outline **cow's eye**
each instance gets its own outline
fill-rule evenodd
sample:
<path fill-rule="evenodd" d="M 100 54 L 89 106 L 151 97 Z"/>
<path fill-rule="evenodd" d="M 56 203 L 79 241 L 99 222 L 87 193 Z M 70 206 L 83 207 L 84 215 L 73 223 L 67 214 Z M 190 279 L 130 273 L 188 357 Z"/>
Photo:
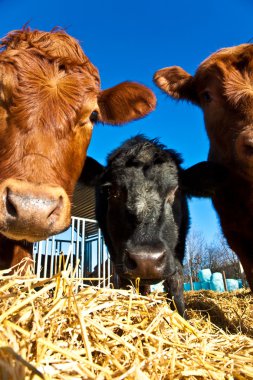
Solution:
<path fill-rule="evenodd" d="M 119 186 L 109 186 L 107 192 L 108 196 L 108 200 L 116 200 L 121 199 L 124 193 L 123 189 L 118 187 Z"/>
<path fill-rule="evenodd" d="M 66 66 L 64 64 L 60 64 L 59 67 L 59 71 L 64 71 L 65 73 L 66 69 Z"/>
<path fill-rule="evenodd" d="M 110 188 L 109 191 L 109 198 L 111 198 L 116 199 L 120 197 L 120 191 L 118 189 Z"/>
<path fill-rule="evenodd" d="M 93 111 L 90 116 L 90 120 L 93 124 L 97 122 L 98 120 L 98 111 Z"/>
<path fill-rule="evenodd" d="M 204 91 L 201 95 L 204 102 L 206 103 L 210 103 L 212 100 L 212 99 L 211 95 L 209 91 Z"/>
<path fill-rule="evenodd" d="M 235 67 L 241 72 L 242 72 L 247 69 L 247 67 L 249 64 L 248 58 L 247 60 L 246 57 L 242 57 L 244 58 L 235 63 Z"/>

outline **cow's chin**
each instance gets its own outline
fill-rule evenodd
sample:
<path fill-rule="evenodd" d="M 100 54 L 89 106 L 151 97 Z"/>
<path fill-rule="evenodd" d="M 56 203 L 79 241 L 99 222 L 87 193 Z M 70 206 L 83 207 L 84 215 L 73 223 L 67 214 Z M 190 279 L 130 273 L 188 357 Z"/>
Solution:
<path fill-rule="evenodd" d="M 140 279 L 141 285 L 149 285 L 156 284 L 166 279 L 166 277 L 161 276 L 154 278 L 142 278 L 141 276 L 130 274 L 127 272 L 120 272 L 122 273 L 117 272 L 118 275 L 123 279 L 130 281 L 135 285 L 135 282 Z"/>
<path fill-rule="evenodd" d="M 153 285 L 157 284 L 163 280 L 161 279 L 144 279 L 140 278 L 140 285 Z"/>
<path fill-rule="evenodd" d="M 50 236 L 46 234 L 44 235 L 40 234 L 36 235 L 30 235 L 27 233 L 22 233 L 7 231 L 0 231 L 1 234 L 7 238 L 12 240 L 21 241 L 26 241 L 32 243 L 43 240 L 47 239 Z"/>
<path fill-rule="evenodd" d="M 2 235 L 9 239 L 19 241 L 24 240 L 31 243 L 44 240 L 52 236 L 60 233 L 68 229 L 71 221 L 69 216 L 66 223 L 65 219 L 63 223 L 58 223 L 58 225 L 52 225 L 47 228 L 42 228 L 38 225 L 34 225 L 31 223 L 26 223 L 28 224 L 23 223 L 23 227 L 20 222 L 18 225 L 11 223 L 0 223 L 0 235 Z"/>
<path fill-rule="evenodd" d="M 24 240 L 28 242 L 33 243 L 39 241 L 45 240 L 51 236 L 54 235 L 58 234 L 65 231 L 69 227 L 69 223 L 57 229 L 46 230 L 39 230 L 37 231 L 32 229 L 30 230 L 29 228 L 18 230 L 20 229 L 12 229 L 4 227 L 0 228 L 0 234 L 1 234 L 7 238 L 13 240 L 19 241 Z"/>

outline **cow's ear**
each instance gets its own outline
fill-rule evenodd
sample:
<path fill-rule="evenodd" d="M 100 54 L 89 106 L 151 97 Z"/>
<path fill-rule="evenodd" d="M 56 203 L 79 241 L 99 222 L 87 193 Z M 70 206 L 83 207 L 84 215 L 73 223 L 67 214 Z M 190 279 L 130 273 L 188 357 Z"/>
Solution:
<path fill-rule="evenodd" d="M 154 75 L 153 79 L 156 85 L 163 91 L 172 97 L 176 99 L 183 99 L 188 100 L 194 103 L 197 103 L 197 95 L 195 89 L 194 81 L 194 77 L 192 76 L 180 67 L 176 66 L 172 66 L 158 70 Z"/>
<path fill-rule="evenodd" d="M 187 169 L 182 171 L 181 176 L 181 185 L 185 193 L 190 196 L 201 197 L 210 197 L 214 195 L 218 189 L 219 189 L 226 184 L 229 174 L 228 170 L 223 166 L 217 163 L 205 161 L 197 164 Z"/>
<path fill-rule="evenodd" d="M 87 156 L 86 159 L 83 169 L 79 178 L 78 182 L 82 183 L 88 186 L 95 186 L 97 183 L 99 177 L 103 174 L 104 170 L 104 166 L 91 157 Z"/>
<path fill-rule="evenodd" d="M 120 125 L 143 117 L 155 109 L 156 105 L 156 97 L 152 91 L 144 85 L 133 82 L 124 82 L 109 89 L 101 91 L 98 99 L 98 103 L 100 114 L 100 121 L 113 125 Z"/>

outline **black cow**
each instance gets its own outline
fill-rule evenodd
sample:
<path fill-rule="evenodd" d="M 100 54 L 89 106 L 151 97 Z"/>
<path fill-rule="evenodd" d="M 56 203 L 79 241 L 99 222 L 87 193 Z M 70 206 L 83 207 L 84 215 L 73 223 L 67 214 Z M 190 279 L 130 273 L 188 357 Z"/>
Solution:
<path fill-rule="evenodd" d="M 189 217 L 187 203 L 187 195 L 204 196 L 209 196 L 224 178 L 224 170 L 219 165 L 205 162 L 200 163 L 187 170 L 181 168 L 182 161 L 180 155 L 173 150 L 167 148 L 155 139 L 150 141 L 142 135 L 138 135 L 127 141 L 108 156 L 106 168 L 91 158 L 87 158 L 84 170 L 79 181 L 96 186 L 96 216 L 104 237 L 117 273 L 124 285 L 140 276 L 142 285 L 149 285 L 163 280 L 169 298 L 173 298 L 178 311 L 182 316 L 184 312 L 183 283 L 183 276 L 182 265 L 184 257 L 186 236 L 189 224 Z"/>

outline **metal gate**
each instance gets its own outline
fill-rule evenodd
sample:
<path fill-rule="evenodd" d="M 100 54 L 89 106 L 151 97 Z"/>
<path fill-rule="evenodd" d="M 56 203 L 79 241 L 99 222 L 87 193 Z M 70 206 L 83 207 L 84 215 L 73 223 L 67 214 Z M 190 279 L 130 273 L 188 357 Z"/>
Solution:
<path fill-rule="evenodd" d="M 107 248 L 106 248 L 103 237 L 99 228 L 96 220 L 74 217 L 72 217 L 72 223 L 68 230 L 58 235 L 53 236 L 44 241 L 41 241 L 34 244 L 33 255 L 35 266 L 35 273 L 40 278 L 44 278 L 51 277 L 63 270 L 68 270 L 72 277 L 80 279 L 83 284 L 88 283 L 97 285 L 99 287 L 109 286 L 112 281 L 112 267 Z"/>

